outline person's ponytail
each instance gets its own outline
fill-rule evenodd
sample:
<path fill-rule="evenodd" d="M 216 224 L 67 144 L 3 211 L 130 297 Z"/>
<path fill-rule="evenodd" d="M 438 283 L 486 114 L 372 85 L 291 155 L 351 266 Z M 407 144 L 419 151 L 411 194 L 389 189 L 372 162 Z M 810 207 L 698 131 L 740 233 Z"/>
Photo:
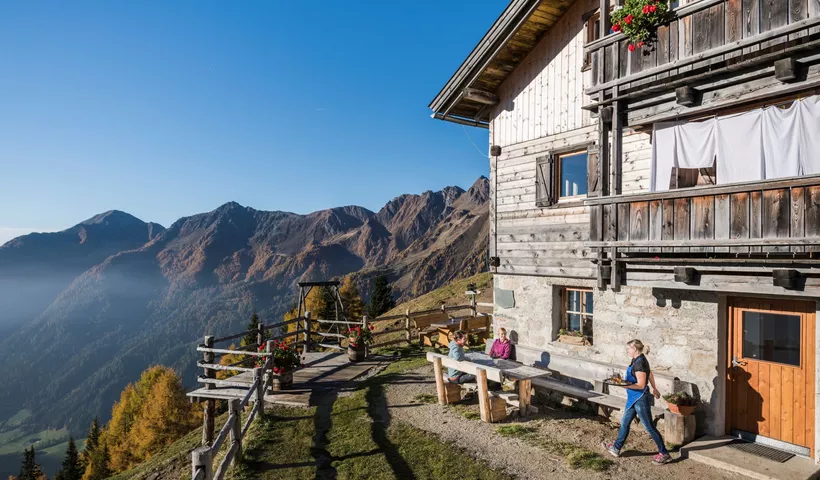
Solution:
<path fill-rule="evenodd" d="M 637 339 L 630 340 L 632 341 L 627 342 L 627 345 L 634 346 L 637 351 L 648 355 L 649 354 L 651 349 L 648 345 L 644 345 L 641 341 Z"/>

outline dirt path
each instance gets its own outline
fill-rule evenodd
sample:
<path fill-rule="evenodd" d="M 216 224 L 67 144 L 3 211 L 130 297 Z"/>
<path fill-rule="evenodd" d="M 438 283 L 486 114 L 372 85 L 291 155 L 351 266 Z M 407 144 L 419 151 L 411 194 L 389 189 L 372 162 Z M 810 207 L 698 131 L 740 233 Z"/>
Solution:
<path fill-rule="evenodd" d="M 673 453 L 674 463 L 663 466 L 655 466 L 650 463 L 655 447 L 647 433 L 641 427 L 633 428 L 622 458 L 615 459 L 601 450 L 600 443 L 603 439 L 615 439 L 618 425 L 561 407 L 554 408 L 542 407 L 540 413 L 521 421 L 515 418 L 507 419 L 502 425 L 520 425 L 534 429 L 533 434 L 541 438 L 570 443 L 601 455 L 615 462 L 606 472 L 596 472 L 584 469 L 572 469 L 564 457 L 551 453 L 520 438 L 502 436 L 495 432 L 498 426 L 465 417 L 474 417 L 478 410 L 474 401 L 459 407 L 442 406 L 428 401 L 437 393 L 430 366 L 403 373 L 397 380 L 392 382 L 386 392 L 388 407 L 393 420 L 406 423 L 435 434 L 443 441 L 453 443 L 489 463 L 492 467 L 522 479 L 569 479 L 614 478 L 626 480 L 661 479 L 667 480 L 686 479 L 713 479 L 740 478 L 692 461 L 680 459 L 678 453 Z"/>

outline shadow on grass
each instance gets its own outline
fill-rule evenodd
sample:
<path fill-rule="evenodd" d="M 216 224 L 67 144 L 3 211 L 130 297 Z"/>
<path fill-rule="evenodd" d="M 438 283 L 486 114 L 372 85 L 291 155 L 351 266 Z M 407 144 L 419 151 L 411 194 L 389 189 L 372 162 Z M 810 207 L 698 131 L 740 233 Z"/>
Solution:
<path fill-rule="evenodd" d="M 313 444 L 310 450 L 311 456 L 315 459 L 316 471 L 316 479 L 333 480 L 337 478 L 337 470 L 332 466 L 333 458 L 327 449 L 329 442 L 327 435 L 332 428 L 333 423 L 332 418 L 333 407 L 338 397 L 338 392 L 331 391 L 322 396 L 322 399 L 317 406 L 314 416 L 314 428 L 315 434 L 313 438 Z"/>
<path fill-rule="evenodd" d="M 371 382 L 367 390 L 365 396 L 367 404 L 367 411 L 372 421 L 371 426 L 371 435 L 379 450 L 384 456 L 396 478 L 412 480 L 416 478 L 412 470 L 406 461 L 401 455 L 397 447 L 392 443 L 388 437 L 387 431 L 390 421 L 390 417 L 384 392 L 384 385 L 380 382 Z"/>

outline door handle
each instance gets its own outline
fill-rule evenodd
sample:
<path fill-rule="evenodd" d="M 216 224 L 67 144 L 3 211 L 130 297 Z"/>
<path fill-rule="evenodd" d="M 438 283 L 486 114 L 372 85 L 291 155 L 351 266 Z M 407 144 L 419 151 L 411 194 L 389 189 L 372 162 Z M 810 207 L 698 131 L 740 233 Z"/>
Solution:
<path fill-rule="evenodd" d="M 733 356 L 732 361 L 732 365 L 733 367 L 744 366 L 748 363 L 747 362 L 738 360 L 737 356 Z"/>

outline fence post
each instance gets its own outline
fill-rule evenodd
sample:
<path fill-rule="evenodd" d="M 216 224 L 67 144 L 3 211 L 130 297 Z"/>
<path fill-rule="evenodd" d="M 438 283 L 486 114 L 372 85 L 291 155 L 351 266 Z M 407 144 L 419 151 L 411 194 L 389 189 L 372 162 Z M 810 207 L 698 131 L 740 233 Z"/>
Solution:
<path fill-rule="evenodd" d="M 409 345 L 411 342 L 410 317 L 410 309 L 406 307 L 405 314 L 405 331 L 406 329 L 405 336 L 406 341 Z"/>
<path fill-rule="evenodd" d="M 204 406 L 202 446 L 209 446 L 213 443 L 214 435 L 215 405 L 215 399 L 206 399 Z M 204 352 L 203 361 L 207 364 L 213 364 L 215 360 L 215 356 L 213 352 Z M 204 336 L 204 346 L 207 348 L 214 348 L 214 336 Z M 215 371 L 207 367 L 204 367 L 204 374 L 206 378 L 215 378 Z M 205 383 L 205 389 L 210 390 L 214 388 L 213 383 Z"/>
<path fill-rule="evenodd" d="M 240 400 L 238 399 L 231 399 L 229 406 L 229 415 L 231 416 L 236 415 L 231 430 L 231 441 L 237 445 L 236 449 L 236 453 L 234 458 L 234 462 L 238 463 L 242 461 L 242 455 L 241 434 L 242 426 Z"/>
<path fill-rule="evenodd" d="M 258 347 L 262 346 L 265 342 L 264 337 L 265 339 L 265 328 L 264 324 L 260 323 L 257 328 L 257 345 Z"/>
<path fill-rule="evenodd" d="M 368 327 L 368 319 L 367 315 L 363 315 L 362 320 L 362 332 L 363 332 L 367 331 Z M 365 342 L 365 355 L 369 354 L 367 345 Z"/>
<path fill-rule="evenodd" d="M 260 419 L 264 414 L 264 387 L 265 389 L 264 381 L 263 368 L 254 368 L 254 381 L 258 383 L 256 394 L 256 403 L 255 407 L 257 410 L 257 415 Z"/>
<path fill-rule="evenodd" d="M 472 315 L 470 316 L 475 317 L 477 316 L 477 296 L 475 292 L 473 292 L 470 296 L 470 306 Z"/>
<path fill-rule="evenodd" d="M 198 470 L 204 470 L 204 475 L 203 480 L 213 480 L 212 454 L 209 447 L 200 447 L 192 451 L 192 465 L 191 478 L 195 479 Z"/>
<path fill-rule="evenodd" d="M 272 358 L 273 346 L 273 340 L 268 340 L 266 347 L 266 353 L 270 354 L 269 358 L 271 362 L 270 367 L 264 374 L 267 378 L 271 379 L 271 384 L 270 388 L 272 389 L 272 374 L 273 362 Z M 298 322 L 297 325 L 298 328 Z"/>
<path fill-rule="evenodd" d="M 310 350 L 310 344 L 311 340 L 310 336 L 311 328 L 311 312 L 306 311 L 304 315 L 304 324 L 305 330 L 304 337 L 303 354 L 307 354 Z"/>

